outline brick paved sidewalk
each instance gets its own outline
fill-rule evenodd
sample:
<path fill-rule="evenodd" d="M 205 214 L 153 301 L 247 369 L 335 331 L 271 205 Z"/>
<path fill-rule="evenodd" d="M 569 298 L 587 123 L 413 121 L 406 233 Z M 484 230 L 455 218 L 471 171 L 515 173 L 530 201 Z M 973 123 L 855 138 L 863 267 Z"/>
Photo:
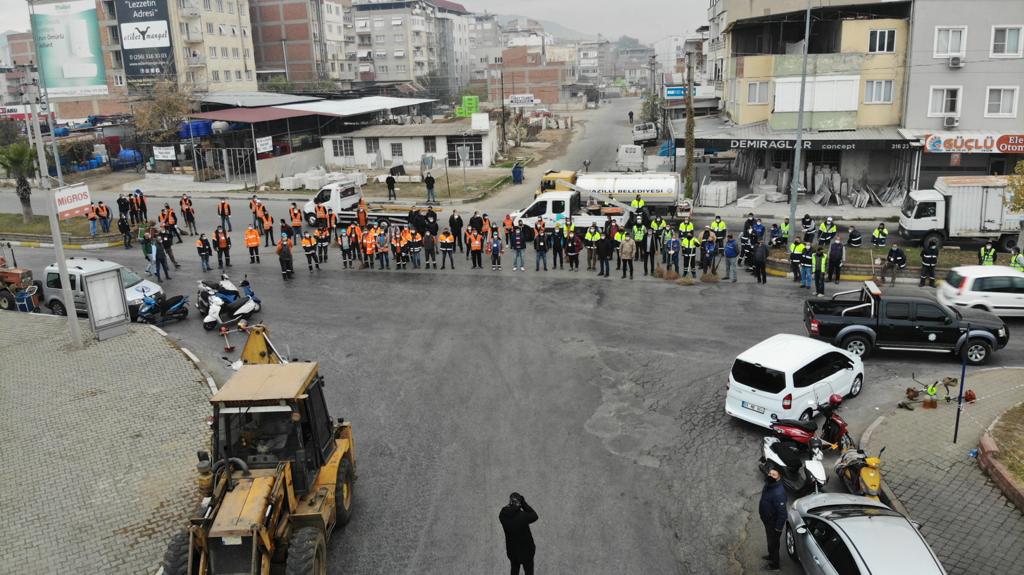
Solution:
<path fill-rule="evenodd" d="M 198 501 L 194 486 L 195 451 L 207 441 L 208 390 L 194 366 L 162 336 L 146 326 L 132 326 L 129 334 L 101 342 L 91 339 L 82 350 L 71 351 L 64 318 L 0 311 L 0 429 L 3 465 L 0 475 L 0 507 L 7 517 L 0 525 L 4 551 L 0 556 L 0 574 L 59 573 L 154 574 L 171 533 L 183 526 Z"/>
<path fill-rule="evenodd" d="M 937 410 L 925 410 L 917 403 L 913 412 L 900 409 L 886 416 L 871 434 L 866 448 L 873 455 L 884 446 L 883 473 L 885 482 L 907 509 L 913 519 L 922 523 L 922 532 L 950 574 L 1007 573 L 1018 572 L 1024 564 L 1024 515 L 1006 499 L 969 453 L 978 446 L 983 433 L 1001 413 L 1024 400 L 1024 369 L 997 368 L 989 370 L 968 371 L 966 388 L 975 390 L 979 399 L 974 405 L 967 405 L 962 415 L 958 443 L 952 443 L 956 413 L 955 403 L 948 405 L 941 401 L 944 389 L 940 387 L 940 402 Z"/>

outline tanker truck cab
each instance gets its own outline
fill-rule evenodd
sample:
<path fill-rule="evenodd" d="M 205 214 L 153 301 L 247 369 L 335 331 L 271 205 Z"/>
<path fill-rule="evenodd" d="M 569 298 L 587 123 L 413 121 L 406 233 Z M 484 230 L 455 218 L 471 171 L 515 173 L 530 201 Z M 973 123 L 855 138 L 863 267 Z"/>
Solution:
<path fill-rule="evenodd" d="M 567 184 L 575 184 L 577 181 L 577 172 L 570 170 L 549 170 L 541 177 L 538 189 L 534 193 L 535 198 L 543 193 L 551 191 L 573 191 Z"/>
<path fill-rule="evenodd" d="M 922 241 L 927 237 L 931 239 L 938 235 L 940 246 L 945 235 L 944 230 L 946 226 L 946 201 L 942 194 L 932 189 L 913 190 L 907 195 L 901 208 L 899 222 L 899 235 L 906 240 L 917 241 Z"/>

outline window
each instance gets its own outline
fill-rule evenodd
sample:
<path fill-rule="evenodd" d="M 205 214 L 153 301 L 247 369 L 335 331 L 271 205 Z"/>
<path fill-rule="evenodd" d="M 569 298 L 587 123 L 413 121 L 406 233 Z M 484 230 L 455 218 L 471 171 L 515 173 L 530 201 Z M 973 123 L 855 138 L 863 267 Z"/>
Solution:
<path fill-rule="evenodd" d="M 394 58 L 404 58 L 405 56 L 405 51 L 403 50 L 395 50 L 393 54 Z"/>
<path fill-rule="evenodd" d="M 244 59 L 249 59 L 250 55 L 250 50 L 247 48 L 243 48 L 242 53 Z"/>
<path fill-rule="evenodd" d="M 229 57 L 229 52 L 227 47 L 221 47 L 220 50 L 220 54 L 221 58 L 226 59 Z"/>
<path fill-rule="evenodd" d="M 364 18 L 365 19 L 356 19 L 355 22 L 355 27 L 358 29 L 362 29 L 369 28 L 369 20 Z"/>
<path fill-rule="evenodd" d="M 387 52 L 383 50 L 379 50 L 375 52 L 375 57 L 378 59 L 383 59 L 387 57 Z"/>
<path fill-rule="evenodd" d="M 367 154 L 375 154 L 379 152 L 379 138 L 366 138 L 364 141 Z"/>
<path fill-rule="evenodd" d="M 932 87 L 930 95 L 929 117 L 960 116 L 960 87 L 944 86 L 946 87 Z"/>
<path fill-rule="evenodd" d="M 386 65 L 378 65 L 376 70 L 380 73 L 388 73 L 388 66 Z"/>
<path fill-rule="evenodd" d="M 988 87 L 985 117 L 1004 118 L 1015 118 L 1017 114 L 1018 87 Z"/>
<path fill-rule="evenodd" d="M 242 26 L 241 29 L 241 33 L 242 37 L 248 37 L 248 29 L 246 26 Z"/>
<path fill-rule="evenodd" d="M 837 366 L 834 359 L 831 354 L 825 354 L 794 372 L 793 377 L 794 386 L 798 388 L 805 388 L 829 377 L 837 372 Z"/>
<path fill-rule="evenodd" d="M 235 47 L 236 48 L 232 48 L 232 57 L 236 59 L 240 58 L 240 52 L 239 48 Z"/>
<path fill-rule="evenodd" d="M 252 76 L 252 70 L 246 70 L 245 73 L 245 78 L 247 81 L 251 81 L 253 79 Z"/>
<path fill-rule="evenodd" d="M 232 25 L 230 28 L 231 32 L 231 36 L 233 37 L 237 36 L 238 30 L 236 26 Z"/>
<path fill-rule="evenodd" d="M 332 141 L 333 151 L 333 155 L 336 157 L 354 157 L 354 147 L 352 139 L 336 139 Z"/>
<path fill-rule="evenodd" d="M 885 309 L 885 314 L 888 319 L 895 320 L 909 320 L 910 316 L 909 309 L 909 304 L 905 303 L 899 303 L 891 302 L 886 304 Z"/>
<path fill-rule="evenodd" d="M 935 35 L 934 57 L 940 58 L 944 58 L 952 56 L 965 56 L 965 39 L 967 31 L 967 27 L 937 27 Z"/>
<path fill-rule="evenodd" d="M 869 34 L 869 45 L 868 49 L 869 53 L 890 53 L 895 51 L 895 30 L 871 30 Z"/>
<path fill-rule="evenodd" d="M 398 43 L 404 42 L 405 37 L 404 34 L 400 33 L 394 33 L 392 39 L 393 42 Z"/>
<path fill-rule="evenodd" d="M 61 289 L 62 287 L 59 274 L 57 273 L 48 273 L 46 279 L 46 288 Z M 69 282 L 72 290 L 76 290 L 76 280 L 77 276 L 73 274 L 69 274 Z"/>
<path fill-rule="evenodd" d="M 215 82 L 219 82 L 220 80 L 220 76 L 219 71 L 215 70 L 211 72 L 212 81 Z"/>
<path fill-rule="evenodd" d="M 396 67 L 396 71 L 399 72 L 406 72 L 407 70 L 407 65 L 405 64 L 397 64 Z"/>
<path fill-rule="evenodd" d="M 212 59 L 217 59 L 218 55 L 217 54 L 217 48 L 215 47 L 210 47 L 209 50 L 209 58 Z"/>
<path fill-rule="evenodd" d="M 229 14 L 234 14 L 235 10 L 235 4 L 232 0 L 227 3 L 227 10 Z"/>
<path fill-rule="evenodd" d="M 737 383 L 770 393 L 778 393 L 784 390 L 786 386 L 784 373 L 779 371 L 737 359 L 734 363 L 731 372 L 732 377 Z"/>
<path fill-rule="evenodd" d="M 928 218 L 932 218 L 936 217 L 936 202 L 922 202 L 918 204 L 915 216 L 916 219 Z"/>
<path fill-rule="evenodd" d="M 242 74 L 240 70 L 236 70 L 235 73 L 235 80 L 237 81 L 241 81 L 242 79 Z"/>
<path fill-rule="evenodd" d="M 982 292 L 1009 293 L 1013 293 L 1013 283 L 1011 277 L 1001 276 L 992 276 L 994 277 L 979 278 L 974 282 L 973 291 Z"/>
<path fill-rule="evenodd" d="M 535 217 L 539 217 L 547 212 L 547 201 L 538 201 L 532 205 L 524 212 L 523 217 L 530 218 Z"/>
<path fill-rule="evenodd" d="M 1014 57 L 1022 57 L 1022 49 L 1021 34 L 1024 27 L 1020 26 L 999 26 L 993 28 L 991 50 L 991 57 L 999 58 Z"/>
<path fill-rule="evenodd" d="M 207 12 L 212 10 L 211 5 L 211 0 L 203 0 L 204 8 Z"/>
<path fill-rule="evenodd" d="M 830 564 L 838 575 L 859 575 L 860 572 L 850 552 L 845 543 L 839 535 L 831 526 L 820 520 L 812 518 L 806 518 L 806 525 L 814 539 Z"/>
<path fill-rule="evenodd" d="M 384 26 L 384 20 L 381 18 L 374 18 L 373 23 L 373 27 L 376 28 L 383 28 Z"/>
<path fill-rule="evenodd" d="M 892 96 L 893 80 L 870 80 L 866 82 L 865 97 L 864 102 L 867 104 L 892 104 Z"/>
<path fill-rule="evenodd" d="M 226 33 L 226 27 L 223 25 L 218 25 L 218 31 L 219 35 L 224 36 Z"/>
<path fill-rule="evenodd" d="M 223 76 L 223 81 L 226 82 L 231 82 L 232 80 L 232 74 L 230 70 L 225 70 Z"/>
<path fill-rule="evenodd" d="M 768 104 L 768 82 L 749 82 L 747 86 L 748 87 L 747 104 Z"/>
<path fill-rule="evenodd" d="M 123 74 L 115 72 L 114 75 L 114 86 L 125 86 L 125 78 Z"/>
<path fill-rule="evenodd" d="M 403 18 L 401 17 L 392 17 L 391 22 L 392 26 L 401 26 L 403 23 Z"/>
<path fill-rule="evenodd" d="M 944 323 L 947 317 L 944 311 L 937 306 L 930 304 L 917 304 L 916 309 L 916 315 L 917 321 L 931 322 L 936 323 Z"/>
<path fill-rule="evenodd" d="M 429 136 L 423 138 L 424 153 L 437 153 L 437 148 L 436 137 Z"/>
<path fill-rule="evenodd" d="M 216 8 L 217 12 L 219 12 L 223 13 L 224 9 L 223 0 L 216 0 Z"/>
<path fill-rule="evenodd" d="M 208 34 L 214 34 L 214 24 L 211 22 L 207 22 L 206 26 L 206 30 Z"/>
<path fill-rule="evenodd" d="M 391 151 L 391 155 L 393 158 L 398 157 L 403 157 L 403 147 L 402 143 L 391 143 L 390 145 Z"/>
<path fill-rule="evenodd" d="M 374 41 L 378 43 L 382 43 L 386 42 L 386 35 L 384 34 L 376 34 L 374 37 Z"/>

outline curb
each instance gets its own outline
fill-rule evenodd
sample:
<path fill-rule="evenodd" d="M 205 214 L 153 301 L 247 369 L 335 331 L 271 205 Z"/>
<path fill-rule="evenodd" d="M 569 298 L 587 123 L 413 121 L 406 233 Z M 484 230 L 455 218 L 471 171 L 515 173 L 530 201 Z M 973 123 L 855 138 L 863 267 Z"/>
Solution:
<path fill-rule="evenodd" d="M 883 476 L 880 482 L 880 488 L 882 492 L 882 499 L 894 510 L 909 518 L 909 512 L 896 495 L 886 483 Z M 881 415 L 871 423 L 861 436 L 860 448 L 869 452 L 869 445 L 871 437 L 876 428 L 884 421 L 887 415 Z"/>
<path fill-rule="evenodd" d="M 86 250 L 103 249 L 123 246 L 123 241 L 114 241 L 110 242 L 83 244 L 64 244 L 63 247 L 67 249 Z M 9 241 L 3 240 L 5 244 L 8 243 L 12 246 L 17 247 L 42 248 L 53 248 L 54 244 L 50 242 L 24 241 Z"/>
<path fill-rule="evenodd" d="M 170 344 L 181 351 L 201 374 L 204 378 L 211 396 L 215 394 L 218 390 L 215 381 L 208 371 L 203 367 L 201 362 L 195 354 L 188 349 L 177 344 L 177 342 L 173 341 L 165 331 L 154 325 L 149 325 L 149 327 L 167 339 Z"/>
<path fill-rule="evenodd" d="M 978 460 L 979 465 L 989 476 L 998 487 L 1003 495 L 1021 510 L 1024 511 L 1024 486 L 1015 478 L 998 458 L 1000 450 L 997 443 L 990 433 L 1001 417 L 999 417 L 989 427 L 980 440 Z"/>

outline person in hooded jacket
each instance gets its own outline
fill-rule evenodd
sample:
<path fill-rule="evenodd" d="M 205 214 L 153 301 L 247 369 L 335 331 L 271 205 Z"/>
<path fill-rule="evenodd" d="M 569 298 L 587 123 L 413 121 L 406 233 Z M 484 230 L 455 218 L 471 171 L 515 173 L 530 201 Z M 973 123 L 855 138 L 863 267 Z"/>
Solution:
<path fill-rule="evenodd" d="M 596 243 L 595 249 L 599 264 L 599 276 L 609 277 L 610 273 L 610 262 L 615 251 L 614 241 L 611 237 L 603 236 Z"/>
<path fill-rule="evenodd" d="M 656 266 L 656 259 L 659 247 L 658 234 L 651 230 L 645 234 L 643 239 L 639 242 L 638 247 L 640 258 L 643 261 L 644 275 L 653 274 Z"/>
<path fill-rule="evenodd" d="M 521 566 L 526 575 L 534 575 L 534 559 L 536 548 L 529 525 L 537 521 L 538 515 L 519 493 L 512 492 L 509 497 L 509 503 L 499 511 L 499 520 L 505 536 L 506 554 L 509 560 L 511 569 L 511 575 L 519 575 Z"/>
<path fill-rule="evenodd" d="M 836 284 L 840 283 L 840 278 L 842 266 L 845 261 L 845 246 L 839 236 L 834 236 L 829 246 L 828 259 L 828 266 L 827 281 L 832 281 Z"/>
<path fill-rule="evenodd" d="M 212 247 L 205 233 L 201 233 L 196 241 L 196 249 L 201 261 L 202 271 L 206 272 L 211 270 L 210 259 L 213 253 Z"/>
<path fill-rule="evenodd" d="M 424 234 L 422 238 L 422 251 L 424 258 L 424 268 L 429 270 L 432 264 L 434 269 L 437 269 L 436 259 L 437 245 L 436 236 L 428 229 Z"/>
<path fill-rule="evenodd" d="M 119 217 L 117 225 L 118 227 L 118 231 L 122 234 L 123 238 L 124 249 L 131 249 L 131 241 L 132 237 L 131 228 L 126 216 L 123 212 Z"/>
<path fill-rule="evenodd" d="M 899 271 L 905 268 L 907 264 L 905 253 L 900 248 L 898 242 L 894 242 L 887 255 L 885 263 L 881 272 L 880 280 L 884 285 L 887 272 L 891 273 L 891 277 L 890 286 L 894 286 L 896 282 L 896 278 Z"/>
<path fill-rule="evenodd" d="M 728 234 L 725 241 L 724 252 L 726 263 L 725 279 L 731 279 L 733 283 L 737 282 L 737 259 L 739 255 L 739 248 L 732 234 Z"/>
<path fill-rule="evenodd" d="M 921 250 L 921 261 L 922 265 L 921 269 L 919 286 L 923 288 L 927 282 L 930 287 L 935 287 L 935 271 L 937 266 L 939 251 L 937 243 L 933 240 Z"/>
<path fill-rule="evenodd" d="M 787 504 L 788 500 L 779 469 L 769 469 L 759 502 L 759 516 L 766 532 L 767 555 L 762 557 L 767 561 L 767 570 L 776 571 L 780 569 L 779 553 L 781 536 L 787 520 Z"/>
<path fill-rule="evenodd" d="M 566 240 L 566 245 L 565 249 L 571 271 L 575 272 L 579 272 L 579 261 L 580 253 L 584 250 L 583 241 L 578 234 L 571 234 Z"/>

